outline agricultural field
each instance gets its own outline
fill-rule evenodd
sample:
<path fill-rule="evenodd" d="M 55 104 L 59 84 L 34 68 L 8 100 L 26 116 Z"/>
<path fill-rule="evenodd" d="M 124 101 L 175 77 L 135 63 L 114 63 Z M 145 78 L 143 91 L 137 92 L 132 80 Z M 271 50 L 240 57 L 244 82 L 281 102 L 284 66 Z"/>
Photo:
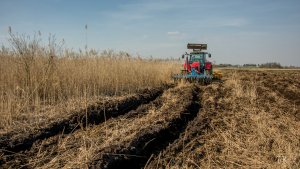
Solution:
<path fill-rule="evenodd" d="M 27 41 L 21 36 L 11 34 L 13 50 L 2 47 L 0 54 L 0 168 L 191 168 L 300 168 L 300 71 L 284 69 L 220 69 L 224 76 L 221 81 L 215 81 L 209 85 L 179 81 L 175 83 L 170 76 L 179 72 L 182 66 L 178 61 L 172 60 L 145 59 L 130 56 L 127 52 L 102 51 L 98 52 L 93 50 L 77 53 L 66 49 L 59 51 L 55 42 L 42 46 L 37 40 Z"/>
<path fill-rule="evenodd" d="M 100 57 L 93 57 L 93 53 L 80 57 L 69 56 L 61 58 L 48 57 L 47 52 L 41 51 L 39 47 L 37 52 L 45 53 L 44 57 L 31 58 L 14 57 L 2 51 L 0 72 L 1 85 L 0 168 L 152 168 L 300 168 L 300 70 L 269 70 L 253 69 L 249 70 L 229 69 L 220 70 L 224 76 L 222 80 L 206 85 L 185 82 L 173 83 L 170 78 L 172 73 L 181 70 L 177 62 L 169 61 L 147 60 L 128 57 L 127 53 L 102 53 Z"/>
<path fill-rule="evenodd" d="M 240 0 L 219 1 L 181 0 L 127 0 L 123 1 L 43 0 L 0 0 L 0 169 L 252 169 L 300 169 L 300 57 L 299 53 L 300 35 L 300 0 L 279 1 L 265 0 L 244 1 Z"/>

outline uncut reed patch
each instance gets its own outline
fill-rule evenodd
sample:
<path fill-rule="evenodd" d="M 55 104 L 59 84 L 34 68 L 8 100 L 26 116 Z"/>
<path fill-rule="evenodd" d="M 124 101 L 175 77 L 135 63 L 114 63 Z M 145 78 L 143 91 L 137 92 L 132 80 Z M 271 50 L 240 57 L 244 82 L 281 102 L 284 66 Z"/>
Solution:
<path fill-rule="evenodd" d="M 142 59 L 139 57 L 133 57 L 125 52 L 117 52 L 110 50 L 100 52 L 93 50 L 82 52 L 83 51 L 76 52 L 66 49 L 61 49 L 60 45 L 56 43 L 54 37 L 49 37 L 49 43 L 45 45 L 41 44 L 40 35 L 36 35 L 32 38 L 31 37 L 10 33 L 11 48 L 2 47 L 0 51 L 0 130 L 8 130 L 22 120 L 24 114 L 33 113 L 50 106 L 54 106 L 70 100 L 80 100 L 85 101 L 101 96 L 118 96 L 135 92 L 143 88 L 159 86 L 171 80 L 171 73 L 178 70 L 176 62 L 151 59 Z"/>

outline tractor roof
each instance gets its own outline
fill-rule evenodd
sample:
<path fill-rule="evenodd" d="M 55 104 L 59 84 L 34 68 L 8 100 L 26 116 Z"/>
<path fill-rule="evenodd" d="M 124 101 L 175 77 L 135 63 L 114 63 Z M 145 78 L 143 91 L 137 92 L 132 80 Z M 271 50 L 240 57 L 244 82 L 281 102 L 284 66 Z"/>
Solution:
<path fill-rule="evenodd" d="M 193 51 L 196 51 L 207 50 L 207 44 L 202 44 L 188 43 L 187 45 L 187 49 L 193 49 Z"/>

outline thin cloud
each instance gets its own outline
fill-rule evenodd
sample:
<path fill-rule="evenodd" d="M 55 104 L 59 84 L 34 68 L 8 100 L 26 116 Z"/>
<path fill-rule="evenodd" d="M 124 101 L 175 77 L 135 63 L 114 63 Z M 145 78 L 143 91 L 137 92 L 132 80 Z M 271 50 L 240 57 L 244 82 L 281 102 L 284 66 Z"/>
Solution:
<path fill-rule="evenodd" d="M 149 35 L 146 35 L 146 34 L 142 36 L 142 39 L 145 39 L 149 38 Z"/>
<path fill-rule="evenodd" d="M 113 11 L 109 10 L 103 12 L 99 12 L 101 16 L 102 15 L 104 14 L 107 18 L 107 19 L 116 20 L 119 22 L 127 23 L 125 22 L 131 21 L 146 22 L 146 20 L 148 20 L 152 21 L 153 18 L 161 17 L 165 15 L 165 12 L 170 11 L 178 10 L 183 11 L 187 8 L 189 8 L 195 6 L 191 4 L 181 0 L 175 0 L 159 1 L 155 0 L 153 1 L 139 1 L 131 3 L 126 3 L 117 5 L 116 8 L 117 10 Z"/>
<path fill-rule="evenodd" d="M 180 35 L 180 32 L 178 31 L 170 31 L 166 33 L 168 34 L 166 35 L 173 36 Z"/>
<path fill-rule="evenodd" d="M 170 31 L 166 33 L 168 37 L 168 39 L 173 40 L 177 40 L 175 41 L 186 39 L 187 36 L 186 33 L 177 31 Z"/>
<path fill-rule="evenodd" d="M 240 27 L 244 26 L 248 24 L 248 21 L 246 19 L 242 18 L 235 18 L 233 19 L 227 20 L 221 23 L 221 26 L 228 27 Z"/>

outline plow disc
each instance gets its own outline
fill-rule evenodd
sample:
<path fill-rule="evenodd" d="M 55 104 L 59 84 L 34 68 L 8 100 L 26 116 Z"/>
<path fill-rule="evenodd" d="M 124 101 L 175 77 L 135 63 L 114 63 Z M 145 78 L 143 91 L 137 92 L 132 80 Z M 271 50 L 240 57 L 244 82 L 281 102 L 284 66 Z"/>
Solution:
<path fill-rule="evenodd" d="M 195 82 L 208 84 L 212 82 L 213 78 L 213 76 L 212 75 L 205 72 L 201 74 L 198 74 L 195 69 L 194 70 L 193 68 L 191 72 L 185 71 L 187 70 L 182 70 L 181 74 L 177 74 L 173 76 L 174 81 L 176 82 L 182 80 L 190 82 Z"/>

